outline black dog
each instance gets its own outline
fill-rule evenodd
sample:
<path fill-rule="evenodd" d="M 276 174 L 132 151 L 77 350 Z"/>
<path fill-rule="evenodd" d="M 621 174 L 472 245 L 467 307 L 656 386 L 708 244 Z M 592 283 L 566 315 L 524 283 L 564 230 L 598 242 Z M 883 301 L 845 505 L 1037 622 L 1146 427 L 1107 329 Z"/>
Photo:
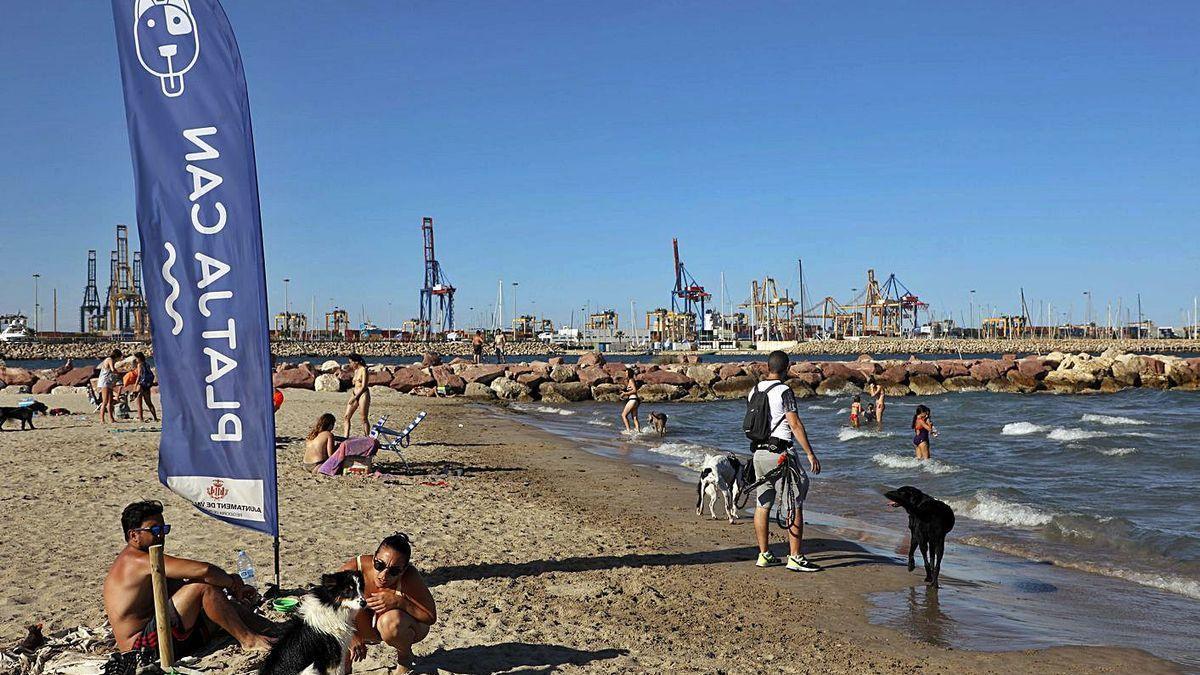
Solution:
<path fill-rule="evenodd" d="M 30 406 L 7 407 L 0 407 L 0 429 L 2 429 L 5 422 L 10 419 L 19 420 L 21 423 L 21 430 L 25 430 L 28 423 L 28 429 L 35 429 L 33 422 L 33 416 L 35 412 L 44 414 L 48 412 L 47 406 L 41 402 L 35 401 Z"/>
<path fill-rule="evenodd" d="M 914 551 L 919 546 L 922 554 L 926 575 L 924 581 L 937 588 L 944 548 L 945 535 L 953 529 L 955 521 L 954 513 L 950 506 L 927 495 L 915 487 L 906 486 L 884 493 L 891 507 L 903 507 L 908 513 L 911 538 L 907 561 L 909 572 L 915 568 Z"/>

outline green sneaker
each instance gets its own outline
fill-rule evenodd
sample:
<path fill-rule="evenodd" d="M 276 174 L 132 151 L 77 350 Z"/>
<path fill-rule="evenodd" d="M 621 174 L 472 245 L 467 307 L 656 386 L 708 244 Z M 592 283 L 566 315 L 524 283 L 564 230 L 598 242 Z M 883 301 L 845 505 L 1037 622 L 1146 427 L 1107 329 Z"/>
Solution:
<path fill-rule="evenodd" d="M 787 569 L 792 571 L 805 572 L 816 572 L 821 570 L 821 567 L 809 561 L 803 556 L 793 556 L 789 555 L 787 562 Z"/>
<path fill-rule="evenodd" d="M 756 566 L 763 568 L 768 567 L 777 566 L 783 564 L 779 559 L 769 552 L 761 552 L 758 557 L 756 564 Z"/>

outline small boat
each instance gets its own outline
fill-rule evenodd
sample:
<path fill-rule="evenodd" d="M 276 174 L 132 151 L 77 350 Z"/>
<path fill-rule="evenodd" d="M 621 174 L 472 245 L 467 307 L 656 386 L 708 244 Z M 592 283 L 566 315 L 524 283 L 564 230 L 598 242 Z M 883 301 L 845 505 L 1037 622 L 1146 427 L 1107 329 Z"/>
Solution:
<path fill-rule="evenodd" d="M 36 341 L 36 335 L 32 330 L 27 327 L 25 318 L 22 316 L 15 316 L 0 332 L 0 342 L 10 343 L 31 342 Z"/>

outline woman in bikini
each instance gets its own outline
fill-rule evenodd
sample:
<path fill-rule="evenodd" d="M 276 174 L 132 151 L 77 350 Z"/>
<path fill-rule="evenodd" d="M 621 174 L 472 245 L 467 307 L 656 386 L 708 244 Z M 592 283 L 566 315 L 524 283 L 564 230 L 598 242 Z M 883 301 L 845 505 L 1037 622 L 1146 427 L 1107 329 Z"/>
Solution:
<path fill-rule="evenodd" d="M 390 671 L 390 675 L 400 675 L 411 672 L 413 665 L 412 645 L 424 639 L 437 619 L 435 602 L 419 571 L 411 563 L 411 544 L 407 535 L 396 533 L 384 539 L 373 554 L 360 555 L 344 564 L 342 571 L 357 570 L 362 573 L 367 607 L 356 616 L 356 634 L 352 637 L 349 656 L 353 662 L 365 658 L 367 645 L 382 642 L 396 649 L 397 665 Z M 350 672 L 350 663 L 344 671 Z"/>
<path fill-rule="evenodd" d="M 625 389 L 622 391 L 621 398 L 626 401 L 621 414 L 622 419 L 626 431 L 636 431 L 640 432 L 640 423 L 638 417 L 638 409 L 640 402 L 638 391 L 638 387 L 633 372 L 628 373 Z M 632 429 L 630 423 L 632 419 Z"/>
<path fill-rule="evenodd" d="M 336 419 L 332 413 L 324 413 L 318 419 L 306 438 L 303 464 L 306 470 L 316 474 L 319 467 L 334 453 L 335 445 L 335 438 L 332 433 L 336 423 Z"/>
<path fill-rule="evenodd" d="M 851 405 L 849 418 L 852 427 L 857 428 L 860 426 L 860 420 L 863 416 L 863 411 L 860 396 L 855 395 Z"/>
<path fill-rule="evenodd" d="M 106 422 L 106 416 L 108 421 L 115 422 L 114 405 L 114 389 L 117 385 L 116 362 L 122 358 L 121 350 L 115 349 L 110 352 L 109 356 L 102 361 L 99 367 L 98 386 L 101 399 L 100 420 L 102 424 Z"/>
<path fill-rule="evenodd" d="M 351 421 L 356 410 L 359 410 L 363 428 L 363 435 L 367 436 L 370 432 L 370 423 L 368 419 L 370 404 L 370 393 L 368 385 L 368 370 L 363 357 L 357 354 L 351 354 L 348 358 L 353 370 L 351 396 L 347 404 L 344 417 L 344 435 L 349 438 L 350 434 Z"/>
<path fill-rule="evenodd" d="M 930 417 L 930 409 L 924 405 L 918 405 L 912 421 L 912 427 L 914 431 L 913 443 L 915 448 L 915 457 L 919 460 L 930 459 L 930 442 L 931 434 L 934 430 Z"/>

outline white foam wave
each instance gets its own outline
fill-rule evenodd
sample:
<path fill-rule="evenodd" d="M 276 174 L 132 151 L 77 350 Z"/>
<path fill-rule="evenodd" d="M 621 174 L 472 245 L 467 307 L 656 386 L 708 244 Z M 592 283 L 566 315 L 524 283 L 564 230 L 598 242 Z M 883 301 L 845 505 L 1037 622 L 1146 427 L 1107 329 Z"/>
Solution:
<path fill-rule="evenodd" d="M 1001 432 L 1002 435 L 1028 435 L 1043 432 L 1048 428 L 1027 422 L 1016 422 L 1005 424 Z"/>
<path fill-rule="evenodd" d="M 1145 421 L 1127 417 L 1096 414 L 1085 414 L 1081 417 L 1081 421 L 1097 423 L 1105 425 L 1147 425 L 1151 423 Z"/>
<path fill-rule="evenodd" d="M 590 425 L 597 426 L 608 427 L 610 428 L 615 426 L 615 423 L 607 420 L 597 419 L 590 419 L 585 422 Z"/>
<path fill-rule="evenodd" d="M 1200 599 L 1200 581 L 1169 575 L 1163 575 L 1120 569 L 1102 570 L 1102 572 L 1144 585 L 1179 594 L 1195 599 Z"/>
<path fill-rule="evenodd" d="M 510 406 L 514 409 L 523 412 L 537 412 L 545 414 L 551 414 L 563 416 L 568 416 L 575 415 L 577 411 L 573 411 L 546 405 L 532 405 L 517 403 Z"/>
<path fill-rule="evenodd" d="M 1138 452 L 1137 448 L 1129 447 L 1124 448 L 1106 449 L 1099 450 L 1100 454 L 1111 456 L 1124 456 L 1134 454 Z"/>
<path fill-rule="evenodd" d="M 839 430 L 838 436 L 838 440 L 844 442 L 861 438 L 885 438 L 894 435 L 890 432 L 871 430 L 872 429 L 844 427 Z"/>
<path fill-rule="evenodd" d="M 1079 429 L 1074 429 L 1058 427 L 1050 431 L 1048 438 L 1052 440 L 1063 441 L 1077 441 L 1106 436 L 1109 433 L 1100 431 L 1091 431 Z"/>
<path fill-rule="evenodd" d="M 681 459 L 680 464 L 686 467 L 699 470 L 709 453 L 701 445 L 682 443 L 666 443 L 649 448 L 649 452 Z"/>
<path fill-rule="evenodd" d="M 950 505 L 958 516 L 1007 526 L 1024 527 L 1039 527 L 1050 523 L 1055 515 L 1029 505 L 1008 501 L 986 491 L 980 491 L 972 498 L 967 500 L 945 499 L 946 503 Z"/>
<path fill-rule="evenodd" d="M 933 459 L 921 460 L 911 456 L 891 455 L 879 453 L 873 455 L 872 459 L 875 463 L 885 467 L 903 469 L 916 469 L 933 474 L 941 474 L 952 473 L 960 471 L 959 467 Z"/>

